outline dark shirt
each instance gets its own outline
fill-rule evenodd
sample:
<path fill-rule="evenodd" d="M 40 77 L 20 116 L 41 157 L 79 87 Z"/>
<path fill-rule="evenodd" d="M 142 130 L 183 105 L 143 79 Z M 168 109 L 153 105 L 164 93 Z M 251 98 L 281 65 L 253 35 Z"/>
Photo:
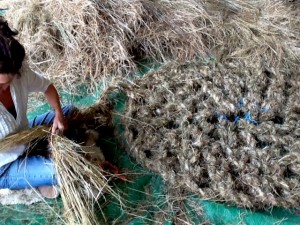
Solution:
<path fill-rule="evenodd" d="M 16 110 L 14 106 L 13 104 L 13 106 L 7 109 L 13 116 L 16 120 L 17 115 Z"/>

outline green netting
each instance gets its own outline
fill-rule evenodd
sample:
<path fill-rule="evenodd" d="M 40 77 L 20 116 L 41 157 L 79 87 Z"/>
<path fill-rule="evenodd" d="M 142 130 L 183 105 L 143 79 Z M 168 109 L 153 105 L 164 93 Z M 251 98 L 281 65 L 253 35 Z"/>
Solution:
<path fill-rule="evenodd" d="M 126 204 L 127 208 L 121 207 L 117 199 L 107 199 L 102 205 L 102 214 L 99 209 L 99 224 L 126 224 L 130 225 L 151 224 L 156 224 L 157 218 L 157 213 L 162 212 L 164 220 L 159 224 L 169 225 L 174 224 L 174 219 L 178 212 L 179 208 L 170 209 L 167 205 L 167 186 L 160 176 L 149 171 L 139 165 L 122 149 L 120 149 L 118 144 L 114 137 L 109 137 L 104 140 L 107 149 L 110 149 L 110 153 L 113 163 L 117 164 L 122 171 L 128 173 L 128 178 L 131 182 L 124 182 L 120 181 L 114 184 L 116 190 L 119 191 Z M 188 216 L 188 224 L 200 224 L 208 220 L 212 224 L 220 225 L 225 224 L 247 224 L 252 225 L 262 224 L 266 225 L 277 224 L 291 225 L 292 224 L 300 224 L 300 216 L 298 216 L 295 209 L 285 209 L 275 208 L 264 211 L 253 211 L 231 206 L 221 203 L 200 199 L 191 193 L 188 198 L 184 201 L 182 207 Z M 62 210 L 62 202 L 59 197 L 57 200 L 38 203 L 28 206 L 21 205 L 0 207 L 0 224 L 10 225 L 27 224 L 35 225 L 40 224 L 62 224 L 60 218 Z M 72 103 L 79 107 L 92 105 L 98 98 L 101 92 L 101 86 L 98 91 L 91 95 L 86 92 L 82 88 L 81 95 L 73 95 L 63 92 L 61 93 L 63 102 L 68 103 Z M 114 101 L 116 109 L 120 112 L 125 109 L 126 105 L 125 97 L 121 93 L 117 93 L 111 97 Z M 28 117 L 30 118 L 49 109 L 49 105 L 45 104 L 40 104 L 38 108 L 28 113 Z M 119 117 L 114 117 L 114 123 L 121 136 L 123 131 Z M 205 214 L 200 214 L 194 209 L 197 205 L 203 208 Z M 143 67 L 140 73 L 144 74 L 149 68 Z"/>

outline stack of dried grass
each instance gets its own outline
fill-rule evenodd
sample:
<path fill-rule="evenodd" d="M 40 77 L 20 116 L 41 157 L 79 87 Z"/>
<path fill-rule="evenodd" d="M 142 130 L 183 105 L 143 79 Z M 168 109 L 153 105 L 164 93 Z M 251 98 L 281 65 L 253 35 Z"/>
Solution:
<path fill-rule="evenodd" d="M 252 208 L 262 208 L 272 206 L 291 207 L 298 206 L 300 202 L 299 140 L 300 130 L 299 122 L 300 116 L 299 76 L 296 74 L 288 76 L 277 71 L 269 71 L 262 65 L 253 65 L 248 61 L 242 62 L 237 60 L 229 64 L 214 63 L 210 64 L 197 63 L 171 64 L 160 70 L 146 75 L 143 79 L 137 80 L 123 89 L 128 98 L 127 108 L 122 116 L 122 124 L 125 128 L 124 134 L 129 152 L 144 166 L 162 175 L 164 179 L 176 187 L 189 190 L 198 194 L 202 197 L 225 201 L 231 204 Z"/>
<path fill-rule="evenodd" d="M 213 3 L 208 5 L 208 10 L 211 14 L 216 16 L 214 23 L 215 24 L 210 31 L 214 41 L 213 51 L 220 62 L 229 61 L 235 59 L 248 59 L 251 63 L 261 62 L 270 68 L 273 67 L 283 70 L 295 70 L 300 59 L 299 48 L 299 25 L 300 19 L 299 15 L 300 9 L 293 4 L 287 5 L 284 1 L 278 0 L 273 1 L 265 0 L 255 1 L 233 0 L 228 0 L 224 1 L 213 1 Z M 298 48 L 298 53 L 294 51 Z"/>
<path fill-rule="evenodd" d="M 164 61 L 175 58 L 185 60 L 190 59 L 197 55 L 206 53 L 201 37 L 209 20 L 210 20 L 200 3 L 193 0 L 160 1 L 138 0 L 131 1 L 121 0 L 96 1 L 92 0 L 60 1 L 20 0 L 1 1 L 1 6 L 9 8 L 6 14 L 8 19 L 20 33 L 21 40 L 25 45 L 31 61 L 39 69 L 48 74 L 55 83 L 67 90 L 75 90 L 78 85 L 84 83 L 93 90 L 99 83 L 109 76 L 118 76 L 125 77 L 135 71 L 136 67 L 135 61 L 147 58 L 153 60 Z"/>
<path fill-rule="evenodd" d="M 136 60 L 147 59 L 165 62 L 171 59 L 189 60 L 196 56 L 203 55 L 210 53 L 220 61 L 228 61 L 238 58 L 248 58 L 253 62 L 262 61 L 269 67 L 278 67 L 289 70 L 296 67 L 299 59 L 299 6 L 295 3 L 287 3 L 281 0 L 270 1 L 266 0 L 255 1 L 237 0 L 215 1 L 210 0 L 202 2 L 191 0 L 161 1 L 139 0 L 132 1 L 120 0 L 97 1 L 89 0 L 65 1 L 16 0 L 0 2 L 2 7 L 8 7 L 7 16 L 9 20 L 21 33 L 21 39 L 29 53 L 30 58 L 33 64 L 52 78 L 57 85 L 69 90 L 75 90 L 78 85 L 85 83 L 93 90 L 109 76 L 125 77 L 136 70 Z"/>
<path fill-rule="evenodd" d="M 141 0 L 129 1 L 95 1 L 89 0 L 65 1 L 16 0 L 0 2 L 2 7 L 8 7 L 7 16 L 14 26 L 21 31 L 21 39 L 29 53 L 30 59 L 37 69 L 41 70 L 50 76 L 57 85 L 69 90 L 75 90 L 79 84 L 85 83 L 93 90 L 108 76 L 119 76 L 123 77 L 134 72 L 136 68 L 136 60 L 145 59 L 158 60 L 163 62 L 174 59 L 188 60 L 198 55 L 202 55 L 210 52 L 220 60 L 224 61 L 236 58 L 250 58 L 254 61 L 264 60 L 267 65 L 271 67 L 275 65 L 285 68 L 296 65 L 295 60 L 299 59 L 299 8 L 294 4 L 286 4 L 281 0 L 272 1 L 264 0 L 251 2 L 242 0 L 212 1 L 199 2 L 194 0 L 158 1 Z M 294 52 L 298 50 L 298 57 Z"/>

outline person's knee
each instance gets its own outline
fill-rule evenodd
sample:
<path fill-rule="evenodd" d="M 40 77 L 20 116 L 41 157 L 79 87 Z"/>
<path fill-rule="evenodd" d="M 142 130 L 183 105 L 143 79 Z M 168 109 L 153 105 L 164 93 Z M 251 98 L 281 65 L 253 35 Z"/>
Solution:
<path fill-rule="evenodd" d="M 8 178 L 7 180 L 7 177 L 3 176 L 4 177 L 0 177 L 0 189 L 6 189 L 10 187 L 10 183 Z"/>
<path fill-rule="evenodd" d="M 62 109 L 64 116 L 66 116 L 70 115 L 73 111 L 77 109 L 74 105 L 70 104 L 68 104 L 64 106 L 63 105 Z"/>

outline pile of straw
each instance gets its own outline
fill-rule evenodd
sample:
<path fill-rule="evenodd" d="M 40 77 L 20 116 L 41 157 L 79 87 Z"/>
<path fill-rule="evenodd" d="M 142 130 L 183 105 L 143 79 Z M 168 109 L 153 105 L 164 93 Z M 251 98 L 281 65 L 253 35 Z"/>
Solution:
<path fill-rule="evenodd" d="M 17 0 L 3 0 L 0 6 L 8 8 L 6 15 L 11 25 L 20 31 L 20 39 L 24 43 L 30 59 L 36 69 L 41 70 L 51 77 L 57 85 L 67 90 L 75 90 L 78 85 L 83 83 L 93 90 L 108 76 L 118 76 L 125 77 L 136 70 L 136 60 L 147 59 L 162 61 L 177 58 L 184 60 L 190 59 L 197 55 L 205 53 L 205 47 L 201 38 L 209 19 L 201 4 L 193 0 L 158 1 L 140 0 L 129 1 L 123 0 L 94 1 L 90 0 L 63 1 Z"/>
<path fill-rule="evenodd" d="M 81 146 L 66 138 L 49 133 L 49 128 L 42 126 L 22 131 L 12 135 L 0 141 L 0 151 L 18 144 L 29 144 L 38 141 L 39 139 L 48 138 L 50 139 L 51 157 L 55 166 L 60 192 L 64 206 L 64 219 L 67 224 L 97 224 L 97 218 L 95 215 L 94 205 L 97 204 L 97 200 L 104 195 L 105 192 L 120 200 L 120 196 L 108 185 L 108 180 L 103 174 L 100 167 L 92 164 L 84 158 L 84 153 Z"/>
<path fill-rule="evenodd" d="M 296 69 L 300 56 L 299 52 L 295 52 L 295 49 L 299 49 L 299 25 L 300 19 L 299 14 L 300 8 L 285 4 L 284 1 L 277 0 L 273 1 L 265 0 L 255 1 L 233 0 L 228 0 L 224 1 L 214 1 L 214 3 L 209 5 L 209 11 L 216 16 L 216 21 L 210 32 L 213 37 L 215 44 L 213 51 L 220 62 L 229 61 L 235 59 L 247 59 L 253 63 L 260 62 L 271 68 L 274 67 L 284 70 L 292 71 Z"/>
<path fill-rule="evenodd" d="M 155 61 L 165 62 L 171 59 L 189 60 L 197 56 L 210 55 L 223 62 L 238 58 L 247 58 L 253 62 L 262 61 L 269 67 L 279 67 L 283 70 L 295 70 L 299 57 L 299 6 L 295 3 L 278 0 L 271 1 L 267 0 L 254 1 L 240 0 L 212 1 L 214 0 L 202 1 L 186 0 L 162 1 L 136 0 L 132 1 L 120 0 L 95 1 L 91 0 L 62 1 L 18 0 L 3 0 L 0 6 L 9 8 L 6 14 L 10 23 L 20 31 L 20 37 L 26 48 L 30 59 L 36 69 L 42 70 L 59 86 L 67 90 L 75 91 L 78 85 L 85 84 L 92 90 L 108 77 L 126 77 L 136 71 L 137 61 L 144 59 Z"/>
<path fill-rule="evenodd" d="M 298 73 L 288 76 L 277 71 L 269 71 L 262 65 L 251 65 L 248 61 L 242 62 L 236 61 L 229 64 L 213 63 L 206 64 L 200 63 L 171 64 L 136 81 L 123 89 L 128 98 L 127 108 L 122 116 L 122 124 L 125 128 L 125 137 L 128 151 L 144 166 L 161 174 L 164 179 L 177 187 L 197 193 L 201 197 L 224 201 L 228 203 L 251 208 L 262 208 L 270 206 L 293 207 L 300 203 L 299 138 L 300 103 Z"/>

